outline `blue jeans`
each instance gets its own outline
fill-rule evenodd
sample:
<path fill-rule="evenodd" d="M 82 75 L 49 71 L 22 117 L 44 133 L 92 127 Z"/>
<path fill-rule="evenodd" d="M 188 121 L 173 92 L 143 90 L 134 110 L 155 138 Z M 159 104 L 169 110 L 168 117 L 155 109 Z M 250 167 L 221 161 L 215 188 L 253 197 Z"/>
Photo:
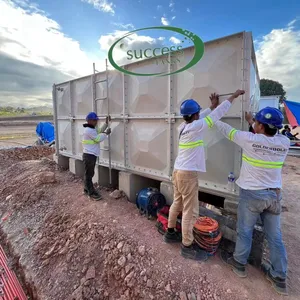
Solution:
<path fill-rule="evenodd" d="M 237 235 L 236 245 L 234 255 L 234 259 L 241 264 L 246 264 L 251 250 L 253 229 L 260 215 L 264 226 L 264 231 L 270 249 L 271 273 L 272 277 L 279 277 L 285 280 L 287 269 L 287 256 L 285 247 L 283 243 L 280 225 L 281 201 L 282 196 L 280 191 L 277 192 L 273 190 L 245 190 L 241 189 L 238 210 Z"/>

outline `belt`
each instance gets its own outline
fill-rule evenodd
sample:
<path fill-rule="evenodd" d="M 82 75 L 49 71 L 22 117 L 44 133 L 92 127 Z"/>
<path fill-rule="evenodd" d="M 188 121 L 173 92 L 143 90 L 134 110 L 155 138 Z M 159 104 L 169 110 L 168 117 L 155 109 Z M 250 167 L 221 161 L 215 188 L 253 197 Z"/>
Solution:
<path fill-rule="evenodd" d="M 282 189 L 280 188 L 267 188 L 263 190 L 268 190 L 279 191 Z"/>

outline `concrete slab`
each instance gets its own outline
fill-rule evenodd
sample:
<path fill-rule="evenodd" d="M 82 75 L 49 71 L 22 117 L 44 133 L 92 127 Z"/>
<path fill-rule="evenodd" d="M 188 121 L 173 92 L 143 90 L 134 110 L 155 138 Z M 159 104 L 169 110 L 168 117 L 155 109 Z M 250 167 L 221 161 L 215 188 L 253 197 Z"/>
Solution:
<path fill-rule="evenodd" d="M 224 204 L 224 210 L 229 213 L 232 214 L 233 214 L 237 215 L 238 203 L 239 202 L 231 199 L 225 199 Z"/>
<path fill-rule="evenodd" d="M 161 182 L 160 185 L 160 192 L 165 196 L 167 204 L 170 205 L 173 203 L 173 187 L 172 183 L 168 182 Z"/>
<path fill-rule="evenodd" d="M 53 159 L 56 163 L 56 164 L 65 169 L 69 169 L 69 157 L 63 156 L 59 154 L 60 155 L 53 154 Z"/>
<path fill-rule="evenodd" d="M 99 179 L 98 180 L 99 186 L 107 187 L 110 185 L 109 182 L 109 168 L 104 166 L 98 166 L 98 175 Z M 114 169 L 111 170 L 112 182 L 112 187 L 118 188 L 119 176 L 119 171 Z"/>
<path fill-rule="evenodd" d="M 76 175 L 80 177 L 83 177 L 84 175 L 84 169 L 83 162 L 80 160 L 72 158 L 69 158 L 69 168 L 70 172 L 71 172 Z"/>
<path fill-rule="evenodd" d="M 155 180 L 144 177 L 134 174 L 127 172 L 121 172 L 123 171 L 119 172 L 119 190 L 122 190 L 127 196 L 130 201 L 131 202 L 135 203 L 136 199 L 136 195 L 140 190 L 144 188 L 151 187 L 159 189 L 160 185 L 160 182 Z"/>

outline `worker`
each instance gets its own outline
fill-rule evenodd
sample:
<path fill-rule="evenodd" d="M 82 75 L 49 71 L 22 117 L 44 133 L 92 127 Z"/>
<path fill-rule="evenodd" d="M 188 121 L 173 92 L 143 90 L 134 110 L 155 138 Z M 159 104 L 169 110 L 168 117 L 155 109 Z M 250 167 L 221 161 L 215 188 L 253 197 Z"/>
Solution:
<path fill-rule="evenodd" d="M 83 153 L 84 175 L 84 193 L 90 197 L 95 200 L 100 200 L 101 196 L 95 189 L 92 180 L 94 173 L 97 158 L 100 154 L 100 147 L 99 143 L 105 140 L 111 132 L 111 128 L 108 128 L 108 124 L 110 120 L 110 116 L 106 117 L 105 123 L 100 129 L 96 128 L 99 118 L 95 112 L 90 112 L 86 117 L 87 123 L 83 124 L 84 130 L 82 143 L 83 145 Z"/>
<path fill-rule="evenodd" d="M 281 134 L 286 135 L 287 130 L 289 129 L 289 125 L 285 125 L 283 131 L 282 129 Z"/>
<path fill-rule="evenodd" d="M 292 134 L 290 127 L 289 128 L 288 124 L 285 132 L 285 134 L 290 140 L 294 140 L 298 138 L 297 137 L 299 134 L 300 133 Z"/>
<path fill-rule="evenodd" d="M 260 216 L 263 223 L 265 235 L 269 245 L 270 253 L 270 260 L 271 264 L 263 263 L 262 269 L 268 279 L 279 294 L 287 295 L 286 281 L 287 263 L 287 256 L 285 247 L 282 240 L 282 236 L 280 226 L 281 202 L 282 196 L 281 190 L 282 186 L 282 180 L 281 171 L 289 149 L 290 143 L 289 139 L 285 135 L 278 134 L 278 130 L 282 128 L 283 116 L 280 110 L 270 107 L 266 107 L 258 112 L 255 117 L 255 123 L 252 119 L 249 113 L 247 122 L 254 124 L 254 129 L 255 133 L 240 131 L 233 128 L 229 125 L 219 121 L 215 125 L 221 133 L 231 141 L 237 144 L 243 149 L 242 164 L 239 178 L 236 183 L 240 188 L 239 205 L 238 203 L 237 239 L 235 249 L 233 255 L 223 251 L 221 253 L 221 257 L 224 262 L 230 265 L 232 269 L 239 277 L 247 277 L 246 266 L 251 248 L 253 230 L 259 216 Z"/>
<path fill-rule="evenodd" d="M 207 260 L 207 253 L 199 248 L 194 242 L 193 231 L 193 227 L 199 215 L 198 186 L 198 172 L 206 172 L 205 155 L 203 144 L 204 133 L 213 126 L 215 122 L 224 116 L 229 110 L 234 99 L 245 93 L 241 90 L 237 90 L 232 96 L 219 105 L 219 96 L 213 93 L 210 98 L 212 103 L 211 109 L 207 109 L 200 115 L 201 106 L 193 99 L 185 100 L 181 105 L 180 112 L 183 117 L 184 121 L 179 127 L 179 146 L 178 155 L 175 162 L 172 181 L 174 190 L 174 196 L 173 203 L 170 209 L 168 221 L 168 228 L 164 236 L 164 242 L 169 243 L 182 242 L 181 253 L 183 257 L 199 261 Z M 182 237 L 175 229 L 177 217 L 182 211 Z"/>

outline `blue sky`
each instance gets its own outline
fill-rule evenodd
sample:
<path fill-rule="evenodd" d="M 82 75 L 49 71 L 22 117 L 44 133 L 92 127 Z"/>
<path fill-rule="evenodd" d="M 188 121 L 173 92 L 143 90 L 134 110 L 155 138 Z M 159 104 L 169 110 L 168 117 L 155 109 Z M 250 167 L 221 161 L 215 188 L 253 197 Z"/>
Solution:
<path fill-rule="evenodd" d="M 93 5 L 87 3 L 79 0 L 70 0 L 56 1 L 43 0 L 36 1 L 41 9 L 47 12 L 51 18 L 57 21 L 61 25 L 63 32 L 79 42 L 84 51 L 91 52 L 99 50 L 98 40 L 100 36 L 112 32 L 121 27 L 114 24 L 131 24 L 138 28 L 153 26 L 162 26 L 161 19 L 164 15 L 172 26 L 186 28 L 194 32 L 205 41 L 245 30 L 253 32 L 254 37 L 258 38 L 268 33 L 273 29 L 282 28 L 300 15 L 300 1 L 296 0 L 283 1 L 281 0 L 266 0 L 246 2 L 235 0 L 224 1 L 218 0 L 213 1 L 185 0 L 186 1 L 176 0 L 172 1 L 166 0 L 156 1 L 140 0 L 117 0 L 112 2 L 115 6 L 113 6 L 114 14 L 103 12 L 95 9 Z M 170 8 L 170 2 L 174 4 Z M 170 19 L 175 16 L 174 20 Z"/>
<path fill-rule="evenodd" d="M 173 0 L 150 1 L 144 0 L 59 0 L 0 0 L 0 105 L 7 101 L 18 106 L 21 102 L 27 105 L 51 105 L 51 84 L 90 73 L 92 61 L 103 62 L 110 46 L 123 31 L 146 27 L 170 25 L 190 30 L 206 41 L 246 30 L 253 33 L 261 77 L 282 81 L 290 97 L 300 99 L 300 0 L 283 1 L 275 0 L 253 0 L 249 2 L 230 0 L 225 1 Z M 132 43 L 140 44 L 154 41 L 144 31 L 133 38 Z"/>

